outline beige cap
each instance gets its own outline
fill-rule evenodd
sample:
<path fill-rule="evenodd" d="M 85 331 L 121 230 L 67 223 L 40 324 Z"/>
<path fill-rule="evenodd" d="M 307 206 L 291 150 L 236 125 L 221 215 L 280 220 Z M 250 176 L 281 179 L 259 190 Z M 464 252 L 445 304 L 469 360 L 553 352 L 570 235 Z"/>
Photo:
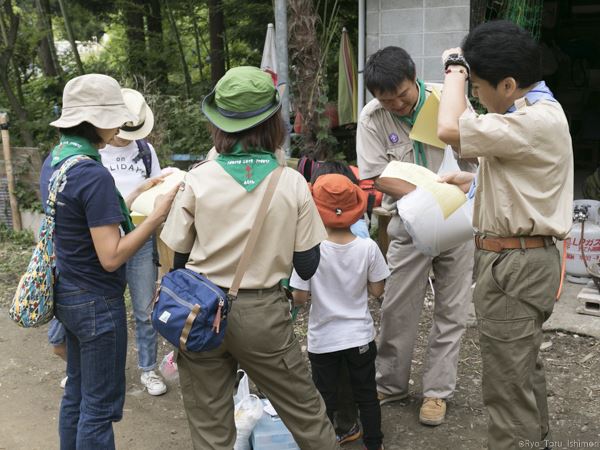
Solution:
<path fill-rule="evenodd" d="M 111 77 L 100 74 L 88 74 L 71 79 L 65 86 L 63 93 L 63 101 L 61 118 L 49 124 L 58 128 L 68 128 L 76 126 L 83 122 L 88 122 L 98 128 L 107 129 L 118 128 L 128 121 L 136 121 L 137 117 L 129 111 L 124 102 L 120 87 L 117 81 Z"/>
<path fill-rule="evenodd" d="M 124 101 L 129 110 L 139 118 L 137 120 L 127 122 L 122 126 L 120 131 L 117 136 L 123 139 L 130 140 L 136 140 L 145 138 L 153 129 L 154 121 L 154 116 L 152 111 L 146 102 L 142 94 L 135 90 L 127 88 L 121 89 Z"/>

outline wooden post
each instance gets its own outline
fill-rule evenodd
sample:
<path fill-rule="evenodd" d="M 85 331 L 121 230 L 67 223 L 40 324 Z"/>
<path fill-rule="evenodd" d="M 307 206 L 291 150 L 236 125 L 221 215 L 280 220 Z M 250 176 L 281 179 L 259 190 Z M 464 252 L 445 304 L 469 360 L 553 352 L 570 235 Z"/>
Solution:
<path fill-rule="evenodd" d="M 17 231 L 21 231 L 22 227 L 20 213 L 17 199 L 15 195 L 15 183 L 12 164 L 8 125 L 8 117 L 6 113 L 0 113 L 0 126 L 3 148 L 5 168 L 6 172 L 9 196 L 9 200 L 11 209 L 13 229 Z"/>

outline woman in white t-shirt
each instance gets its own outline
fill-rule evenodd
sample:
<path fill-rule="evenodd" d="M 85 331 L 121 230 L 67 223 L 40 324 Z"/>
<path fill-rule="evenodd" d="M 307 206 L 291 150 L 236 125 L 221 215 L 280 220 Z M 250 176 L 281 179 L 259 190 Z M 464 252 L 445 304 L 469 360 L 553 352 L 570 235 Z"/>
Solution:
<path fill-rule="evenodd" d="M 312 369 L 313 380 L 325 402 L 328 416 L 332 422 L 337 408 L 338 374 L 343 363 L 347 365 L 354 398 L 358 406 L 363 430 L 363 441 L 367 450 L 382 450 L 381 415 L 375 380 L 375 360 L 377 353 L 374 324 L 368 306 L 368 294 L 378 297 L 383 294 L 385 279 L 390 275 L 386 262 L 376 243 L 370 239 L 357 238 L 349 229 L 364 213 L 367 205 L 366 193 L 342 174 L 321 175 L 312 186 L 313 197 L 328 233 L 328 239 L 322 242 L 320 247 L 321 255 L 319 266 L 312 278 L 305 281 L 294 271 L 290 280 L 295 304 L 306 303 L 310 290 L 312 297 L 308 329 L 308 351 Z"/>
<path fill-rule="evenodd" d="M 102 163 L 111 174 L 120 193 L 125 199 L 148 179 L 160 176 L 161 170 L 155 150 L 145 139 L 153 128 L 154 117 L 142 94 L 132 89 L 123 88 L 122 93 L 127 107 L 138 116 L 138 122 L 127 122 L 118 133 L 100 152 Z M 160 375 L 155 372 L 157 365 L 157 334 L 152 325 L 149 317 L 157 276 L 157 268 L 155 250 L 155 236 L 152 236 L 137 253 L 127 261 L 126 276 L 132 302 L 136 326 L 136 340 L 138 356 L 138 367 L 142 372 L 141 381 L 150 395 L 160 395 L 165 393 L 167 388 Z"/>

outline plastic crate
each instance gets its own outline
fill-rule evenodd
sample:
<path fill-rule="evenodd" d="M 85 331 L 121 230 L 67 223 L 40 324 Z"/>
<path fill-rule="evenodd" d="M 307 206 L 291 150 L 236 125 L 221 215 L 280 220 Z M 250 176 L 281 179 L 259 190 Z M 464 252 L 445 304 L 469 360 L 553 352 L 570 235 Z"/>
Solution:
<path fill-rule="evenodd" d="M 264 412 L 262 416 L 252 432 L 250 440 L 253 450 L 286 450 L 290 449 L 297 450 L 301 450 L 295 442 L 291 434 L 282 421 L 278 416 L 271 417 L 268 413 Z"/>

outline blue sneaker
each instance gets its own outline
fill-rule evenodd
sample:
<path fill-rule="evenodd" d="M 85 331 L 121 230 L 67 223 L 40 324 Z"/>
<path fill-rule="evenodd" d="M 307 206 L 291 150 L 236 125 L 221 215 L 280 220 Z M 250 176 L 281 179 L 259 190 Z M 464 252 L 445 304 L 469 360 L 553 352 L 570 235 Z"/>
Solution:
<path fill-rule="evenodd" d="M 358 424 L 359 423 L 355 423 L 349 430 L 343 433 L 336 435 L 337 442 L 341 445 L 342 444 L 360 439 L 362 437 L 362 433 Z"/>

